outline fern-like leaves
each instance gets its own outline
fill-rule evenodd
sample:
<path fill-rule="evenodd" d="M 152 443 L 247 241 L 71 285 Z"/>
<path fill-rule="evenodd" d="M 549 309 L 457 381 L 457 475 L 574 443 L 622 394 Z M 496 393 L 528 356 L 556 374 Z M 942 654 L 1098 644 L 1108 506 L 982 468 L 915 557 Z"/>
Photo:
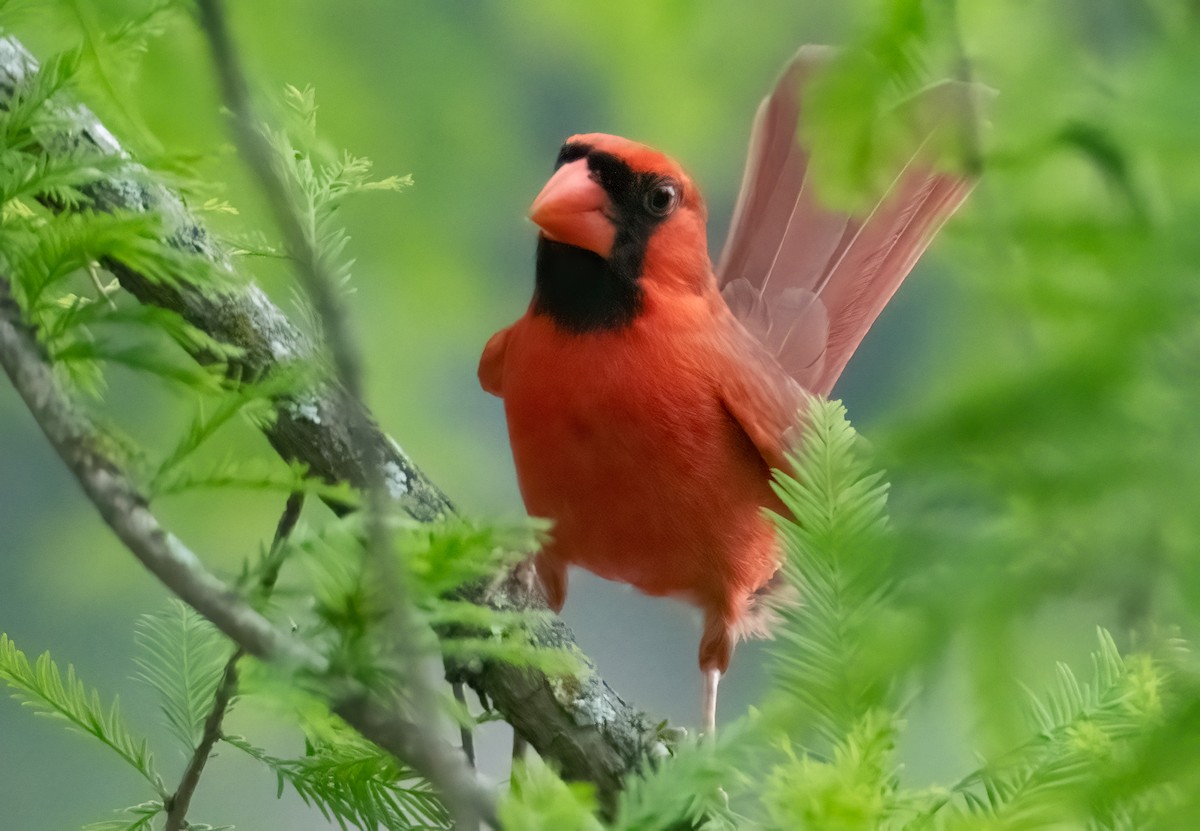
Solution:
<path fill-rule="evenodd" d="M 1058 664 L 1054 686 L 1041 698 L 1029 692 L 1027 713 L 1037 733 L 1029 742 L 963 778 L 953 789 L 969 812 L 1020 825 L 1062 821 L 1062 811 L 1071 811 L 1075 804 L 1072 794 L 1081 794 L 1113 772 L 1120 759 L 1123 743 L 1147 733 L 1162 716 L 1162 689 L 1166 681 L 1162 668 L 1148 656 L 1122 657 L 1108 631 L 1098 629 L 1099 648 L 1092 656 L 1091 680 L 1082 682 L 1066 664 Z M 1100 806 L 1103 812 L 1122 822 L 1132 822 L 1137 805 Z"/>
<path fill-rule="evenodd" d="M 790 457 L 796 475 L 776 473 L 776 491 L 793 516 L 776 518 L 787 555 L 784 568 L 787 579 L 799 595 L 799 602 L 780 609 L 782 618 L 771 653 L 775 687 L 783 697 L 798 703 L 809 720 L 832 742 L 849 734 L 864 714 L 881 700 L 884 690 L 863 659 L 868 646 L 869 623 L 881 607 L 888 590 L 881 535 L 885 522 L 886 485 L 880 472 L 872 472 L 861 454 L 859 441 L 840 403 L 813 398 L 809 401 L 803 443 Z"/>
<path fill-rule="evenodd" d="M 272 769 L 276 773 L 279 795 L 288 785 L 308 804 L 317 808 L 326 819 L 337 823 L 345 831 L 351 827 L 386 829 L 390 831 L 420 831 L 451 828 L 449 815 L 426 781 L 420 779 L 409 769 L 400 765 L 394 757 L 344 730 L 327 732 L 320 738 L 309 737 L 307 755 L 294 759 L 282 758 L 271 754 L 240 737 L 226 735 L 225 741 Z"/>
<path fill-rule="evenodd" d="M 502 801 L 499 808 L 499 817 L 504 828 L 524 829 L 524 831 L 601 831 L 605 828 L 595 816 L 596 802 L 593 786 L 582 783 L 566 783 L 536 756 L 531 756 L 526 762 L 515 762 L 510 791 Z M 652 826 L 642 825 L 642 831 L 651 831 Z"/>
<path fill-rule="evenodd" d="M 26 150 L 37 144 L 38 139 L 37 130 L 51 114 L 45 104 L 55 95 L 70 84 L 77 73 L 80 61 L 80 50 L 70 50 L 53 56 L 42 62 L 37 72 L 27 75 L 13 92 L 0 121 L 0 146 L 8 150 Z"/>
<path fill-rule="evenodd" d="M 164 804 L 159 801 L 151 801 L 125 808 L 116 813 L 120 815 L 113 819 L 92 823 L 84 827 L 83 831 L 148 831 L 153 828 L 153 822 L 164 810 Z"/>
<path fill-rule="evenodd" d="M 889 715 L 874 710 L 863 716 L 834 746 L 827 758 L 819 758 L 812 754 L 795 751 L 791 745 L 785 745 L 784 758 L 774 766 L 761 791 L 762 804 L 771 821 L 767 827 L 783 829 L 834 829 L 883 831 L 894 828 L 906 809 L 906 796 L 899 788 L 895 773 L 894 746 L 898 724 Z"/>
<path fill-rule="evenodd" d="M 703 828 L 707 831 L 729 831 L 747 826 L 747 820 L 730 809 L 730 796 L 749 785 L 757 792 L 761 782 L 752 781 L 753 773 L 762 756 L 762 748 L 755 743 L 763 737 L 756 732 L 756 725 L 745 720 L 731 725 L 723 725 L 718 735 L 677 746 L 672 756 L 658 761 L 653 770 L 643 776 L 631 778 L 621 794 L 616 817 L 612 827 L 617 831 L 672 831 L 684 828 Z M 581 802 L 591 794 L 575 793 L 576 798 Z"/>
<path fill-rule="evenodd" d="M 372 177 L 372 161 L 346 152 L 334 153 L 323 146 L 316 132 L 317 110 L 315 91 L 310 86 L 302 89 L 289 85 L 285 87 L 284 102 L 287 108 L 290 124 L 288 130 L 266 130 L 267 137 L 274 148 L 280 169 L 293 186 L 305 232 L 336 286 L 344 291 L 348 290 L 354 260 L 346 256 L 345 250 L 351 238 L 345 228 L 335 220 L 337 212 L 348 196 L 372 191 L 401 191 L 411 184 L 410 176 L 390 176 L 379 179 Z M 319 321 L 301 303 L 301 314 L 319 335 Z"/>
<path fill-rule="evenodd" d="M 465 588 L 502 575 L 536 543 L 537 526 L 522 524 L 507 527 L 478 525 L 456 519 L 433 526 L 396 518 L 393 523 L 393 541 L 398 564 L 407 570 L 418 614 L 440 634 L 438 647 L 445 656 L 457 660 L 494 660 L 520 666 L 532 666 L 552 674 L 569 674 L 580 669 L 578 656 L 565 650 L 542 648 L 530 636 L 531 628 L 544 613 L 522 608 L 496 610 L 479 606 L 454 596 Z M 369 663 L 381 644 L 374 643 L 365 654 L 361 650 L 378 637 L 387 640 L 386 629 L 378 626 L 390 602 L 379 584 L 366 573 L 361 515 L 353 514 L 327 525 L 316 534 L 299 528 L 291 541 L 299 556 L 298 564 L 308 572 L 316 602 L 315 634 L 332 635 L 344 652 L 337 660 Z"/>
<path fill-rule="evenodd" d="M 81 62 L 81 79 L 89 97 L 102 99 L 107 104 L 109 120 L 116 115 L 122 133 L 136 135 L 141 145 L 154 150 L 159 145 L 136 107 L 135 83 L 139 75 L 143 58 L 151 42 L 163 34 L 173 18 L 183 18 L 187 5 L 181 0 L 156 0 L 138 14 L 129 16 L 113 28 L 107 27 L 96 10 L 77 0 L 68 0 L 53 5 L 65 25 L 78 31 L 82 35 Z"/>
<path fill-rule="evenodd" d="M 205 720 L 212 708 L 214 694 L 231 651 L 228 641 L 208 622 L 179 600 L 173 598 L 162 612 L 144 615 L 138 621 L 134 636 L 139 650 L 135 660 L 138 667 L 137 677 L 157 692 L 168 729 L 180 742 L 184 752 L 189 755 L 200 742 Z"/>
<path fill-rule="evenodd" d="M 43 653 L 33 665 L 6 634 L 0 634 L 0 680 L 7 684 L 16 698 L 39 713 L 64 721 L 77 730 L 95 738 L 136 771 L 162 796 L 166 797 L 166 790 L 146 741 L 135 737 L 124 722 L 116 698 L 108 708 L 102 704 L 98 691 L 89 689 L 78 679 L 72 666 L 68 666 L 65 675 L 47 652 Z"/>

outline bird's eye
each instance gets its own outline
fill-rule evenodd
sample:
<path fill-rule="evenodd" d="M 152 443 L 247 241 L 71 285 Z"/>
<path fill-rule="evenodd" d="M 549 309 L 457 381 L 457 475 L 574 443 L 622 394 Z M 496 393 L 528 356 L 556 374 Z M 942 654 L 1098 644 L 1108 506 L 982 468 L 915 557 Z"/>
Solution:
<path fill-rule="evenodd" d="M 679 186 L 673 180 L 663 180 L 653 185 L 646 193 L 644 199 L 644 207 L 650 215 L 661 218 L 665 217 L 675 210 L 679 201 Z"/>

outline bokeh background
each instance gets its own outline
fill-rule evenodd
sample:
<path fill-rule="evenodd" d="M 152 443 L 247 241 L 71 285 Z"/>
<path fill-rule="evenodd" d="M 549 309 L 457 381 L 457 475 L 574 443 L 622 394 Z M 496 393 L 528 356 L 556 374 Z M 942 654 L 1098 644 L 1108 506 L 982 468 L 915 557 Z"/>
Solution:
<path fill-rule="evenodd" d="M 989 167 L 980 189 L 911 276 L 852 361 L 835 393 L 895 474 L 894 514 L 908 544 L 902 566 L 917 614 L 910 647 L 920 671 L 901 757 L 912 783 L 948 781 L 971 765 L 973 748 L 1005 741 L 1018 679 L 1037 687 L 1059 659 L 1078 660 L 1094 643 L 1093 626 L 1110 625 L 1124 644 L 1152 616 L 1187 630 L 1194 613 L 1195 429 L 1190 424 L 1195 344 L 1182 313 L 1194 307 L 1196 177 L 1196 15 L 1182 4 L 1079 0 L 1057 4 L 963 3 L 957 28 L 979 78 L 997 90 L 982 137 Z M 356 265 L 349 304 L 367 363 L 369 401 L 383 425 L 468 515 L 509 518 L 521 513 L 499 402 L 478 390 L 474 367 L 487 336 L 522 314 L 531 290 L 534 231 L 523 212 L 550 172 L 560 141 L 576 131 L 611 131 L 660 147 L 684 163 L 709 199 L 714 256 L 733 205 L 754 108 L 800 43 L 862 43 L 906 34 L 890 4 L 758 0 L 754 3 L 530 0 L 424 3 L 258 0 L 230 5 L 237 38 L 265 101 L 279 97 L 285 84 L 316 87 L 320 132 L 330 144 L 372 158 L 380 175 L 412 174 L 411 189 L 355 199 L 344 211 Z M 164 592 L 117 543 L 76 489 L 9 385 L 0 383 L 0 626 L 30 655 L 47 649 L 107 693 L 119 693 L 132 723 L 155 735 L 153 699 L 132 677 L 133 622 L 164 604 Z M 227 142 L 203 40 L 184 14 L 149 45 L 137 77 L 92 77 L 82 94 L 127 146 L 148 159 L 184 154 L 212 187 L 193 199 L 227 199 L 240 213 L 212 212 L 211 225 L 231 237 L 266 228 L 260 202 Z M 636 705 L 673 722 L 694 725 L 699 704 L 696 613 L 575 572 L 565 616 L 606 679 Z M 0 699 L 0 828 L 75 828 L 139 798 L 135 778 L 108 764 L 103 750 Z M 232 570 L 269 537 L 282 502 L 277 496 L 251 493 L 233 497 L 185 496 L 160 506 L 166 522 L 216 569 Z M 277 803 L 271 776 L 223 755 L 201 787 L 194 816 L 267 830 L 323 826 L 292 798 Z M 15 14 L 4 23 L 41 57 L 77 43 L 80 28 L 107 29 L 151 6 L 134 0 L 76 0 Z M 117 425 L 151 450 L 164 448 L 193 402 L 177 391 L 141 384 L 116 370 L 104 396 Z M 722 691 L 721 719 L 734 718 L 754 702 L 764 682 L 760 646 L 740 647 Z M 286 309 L 293 290 L 287 270 L 269 259 L 247 258 L 246 267 Z M 503 779 L 507 734 L 488 727 L 488 772 Z M 232 452 L 266 452 L 249 427 L 226 436 Z M 235 712 L 232 730 L 256 730 L 261 713 Z"/>

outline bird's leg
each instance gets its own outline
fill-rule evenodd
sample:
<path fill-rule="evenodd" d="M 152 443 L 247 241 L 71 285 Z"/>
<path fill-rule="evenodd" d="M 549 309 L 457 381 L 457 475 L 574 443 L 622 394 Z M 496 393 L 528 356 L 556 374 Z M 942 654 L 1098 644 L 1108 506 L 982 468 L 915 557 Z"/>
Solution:
<path fill-rule="evenodd" d="M 703 685 L 702 700 L 702 732 L 706 735 L 714 735 L 716 722 L 716 707 L 719 681 L 721 676 L 721 670 L 714 668 L 702 670 Z"/>
<path fill-rule="evenodd" d="M 702 717 L 703 733 L 710 734 L 715 733 L 717 692 L 720 677 L 728 667 L 733 648 L 734 636 L 726 615 L 713 610 L 706 610 L 704 625 L 699 651 L 699 662 L 703 678 Z"/>

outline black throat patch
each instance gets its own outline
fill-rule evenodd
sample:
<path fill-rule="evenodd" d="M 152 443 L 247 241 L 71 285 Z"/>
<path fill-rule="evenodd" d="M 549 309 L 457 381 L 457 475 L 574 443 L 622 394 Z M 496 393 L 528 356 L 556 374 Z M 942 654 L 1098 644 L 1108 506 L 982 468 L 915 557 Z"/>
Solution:
<path fill-rule="evenodd" d="M 555 167 L 586 157 L 590 175 L 604 188 L 612 203 L 615 238 L 610 257 L 606 259 L 588 250 L 539 237 L 537 252 L 533 313 L 548 315 L 563 329 L 577 333 L 617 330 L 629 326 L 641 310 L 643 301 L 642 266 L 649 238 L 662 219 L 647 212 L 644 207 L 646 193 L 662 180 L 654 174 L 635 173 L 623 160 L 580 143 L 564 144 Z"/>
<path fill-rule="evenodd" d="M 592 251 L 539 237 L 537 250 L 535 291 L 533 301 L 533 312 L 551 317 L 558 326 L 575 333 L 583 333 L 621 329 L 631 324 L 641 310 L 642 292 L 638 279 L 613 269 L 611 263 Z"/>

